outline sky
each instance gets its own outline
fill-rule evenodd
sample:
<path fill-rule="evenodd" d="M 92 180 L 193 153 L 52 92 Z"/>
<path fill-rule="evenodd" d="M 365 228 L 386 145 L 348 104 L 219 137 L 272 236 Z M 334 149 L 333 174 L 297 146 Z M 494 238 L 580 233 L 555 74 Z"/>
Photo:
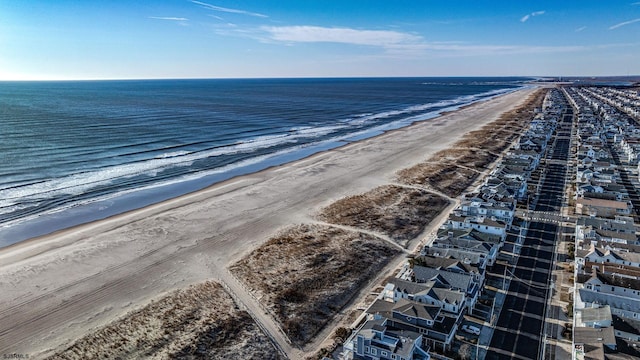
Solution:
<path fill-rule="evenodd" d="M 575 76 L 640 75 L 640 0 L 497 1 L 369 0 L 78 0 L 0 0 L 0 80 L 195 78 L 439 76 Z"/>

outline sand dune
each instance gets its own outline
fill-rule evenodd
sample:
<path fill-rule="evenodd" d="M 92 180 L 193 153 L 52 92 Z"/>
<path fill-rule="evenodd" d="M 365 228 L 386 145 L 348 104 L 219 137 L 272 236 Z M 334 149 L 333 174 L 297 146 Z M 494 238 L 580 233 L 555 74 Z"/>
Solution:
<path fill-rule="evenodd" d="M 141 309 L 134 311 L 102 328 L 81 338 L 68 347 L 51 356 L 50 360 L 127 359 L 164 359 L 168 358 L 223 359 L 237 358 L 262 360 L 282 358 L 267 336 L 257 327 L 248 313 L 238 308 L 232 299 L 219 284 L 212 282 L 205 282 L 174 291 L 152 302 Z"/>

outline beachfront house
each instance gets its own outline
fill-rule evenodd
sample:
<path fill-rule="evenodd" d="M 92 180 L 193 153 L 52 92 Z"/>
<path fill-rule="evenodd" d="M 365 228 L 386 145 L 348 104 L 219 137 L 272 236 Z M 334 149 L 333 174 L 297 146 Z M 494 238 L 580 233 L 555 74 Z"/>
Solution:
<path fill-rule="evenodd" d="M 448 257 L 457 259 L 463 262 L 475 265 L 479 268 L 483 269 L 494 264 L 498 254 L 503 244 L 500 236 L 480 232 L 474 229 L 455 230 L 449 229 L 440 229 L 435 240 L 429 245 L 424 247 L 421 253 L 423 255 L 429 255 L 437 257 Z"/>
<path fill-rule="evenodd" d="M 527 190 L 527 180 L 522 176 L 506 176 L 502 173 L 496 173 L 488 177 L 483 188 L 488 187 L 504 186 L 509 193 L 509 198 L 522 199 L 526 198 Z"/>
<path fill-rule="evenodd" d="M 482 215 L 472 216 L 458 216 L 452 213 L 443 226 L 444 229 L 461 230 L 466 230 L 470 229 L 489 234 L 499 236 L 501 241 L 504 241 L 506 237 L 506 231 L 509 225 L 504 222 L 496 219 L 495 217 L 491 218 Z"/>
<path fill-rule="evenodd" d="M 376 360 L 380 359 L 399 360 L 430 360 L 429 347 L 423 345 L 424 342 L 422 334 L 416 332 L 390 329 L 387 325 L 388 319 L 381 317 L 369 319 L 346 340 L 344 348 L 349 352 L 353 359 L 357 359 Z"/>
<path fill-rule="evenodd" d="M 514 216 L 516 202 L 512 199 L 501 201 L 485 201 L 479 198 L 464 199 L 454 212 L 459 212 L 461 216 L 482 216 L 487 217 L 501 221 L 507 224 L 511 224 Z"/>
<path fill-rule="evenodd" d="M 525 160 L 529 165 L 532 172 L 538 167 L 540 162 L 541 154 L 535 151 L 519 149 L 511 149 L 505 157 L 505 159 L 518 159 Z"/>
<path fill-rule="evenodd" d="M 427 304 L 440 307 L 444 311 L 454 315 L 459 322 L 466 308 L 465 293 L 459 290 L 453 290 L 441 284 L 435 280 L 423 283 L 418 283 L 397 278 L 393 278 L 388 281 L 383 290 L 380 296 L 383 300 L 396 303 L 402 299 L 413 301 L 423 304 Z"/>
<path fill-rule="evenodd" d="M 474 281 L 479 284 L 484 284 L 485 274 L 485 269 L 473 264 L 453 258 L 438 256 L 433 256 L 423 255 L 410 260 L 414 266 L 421 266 L 441 270 L 445 270 L 451 272 L 468 274 L 472 276 Z"/>
<path fill-rule="evenodd" d="M 368 319 L 361 328 L 357 329 L 349 338 L 345 343 L 345 348 L 351 355 L 353 359 L 357 359 L 376 360 L 380 359 L 399 360 L 430 360 L 429 348 L 424 346 L 423 335 L 416 332 L 390 329 L 387 325 L 388 319 L 380 317 L 376 319 Z"/>
<path fill-rule="evenodd" d="M 392 329 L 398 331 L 408 331 L 423 335 L 424 344 L 434 350 L 446 351 L 450 349 L 458 326 L 458 322 L 457 318 L 442 311 L 441 307 L 434 305 L 430 305 L 404 299 L 401 299 L 394 303 L 378 299 L 368 308 L 367 313 L 370 319 L 377 320 L 387 319 L 385 323 L 388 329 Z"/>
<path fill-rule="evenodd" d="M 477 302 L 482 285 L 479 278 L 472 274 L 460 272 L 456 272 L 446 269 L 438 269 L 426 267 L 418 265 L 414 265 L 409 276 L 410 276 L 413 281 L 420 283 L 426 283 L 431 281 L 435 281 L 442 287 L 463 292 L 466 294 L 465 299 L 467 308 L 470 312 Z"/>

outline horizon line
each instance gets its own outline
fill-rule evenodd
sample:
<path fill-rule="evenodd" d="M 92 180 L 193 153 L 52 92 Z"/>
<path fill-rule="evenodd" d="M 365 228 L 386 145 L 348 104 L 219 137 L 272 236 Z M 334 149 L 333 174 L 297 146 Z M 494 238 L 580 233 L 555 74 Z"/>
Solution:
<path fill-rule="evenodd" d="M 0 82 L 81 82 L 104 81 L 143 81 L 166 80 L 242 80 L 281 79 L 382 79 L 405 78 L 530 78 L 534 79 L 557 78 L 636 78 L 640 78 L 640 74 L 632 75 L 434 75 L 388 76 L 273 76 L 251 77 L 165 77 L 143 78 L 87 78 L 67 79 L 63 78 L 55 79 L 0 79 Z"/>

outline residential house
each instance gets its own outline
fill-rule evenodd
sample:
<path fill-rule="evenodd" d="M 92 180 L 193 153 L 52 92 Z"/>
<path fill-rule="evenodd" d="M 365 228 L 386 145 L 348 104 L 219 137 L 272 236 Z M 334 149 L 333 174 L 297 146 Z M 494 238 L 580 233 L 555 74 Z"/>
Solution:
<path fill-rule="evenodd" d="M 473 264 L 481 268 L 493 265 L 502 246 L 501 236 L 482 232 L 472 229 L 455 230 L 451 229 L 440 229 L 437 234 L 437 238 L 428 246 L 422 250 L 423 255 L 428 255 L 444 257 L 451 257 L 462 261 L 466 263 Z"/>
<path fill-rule="evenodd" d="M 575 212 L 579 215 L 592 215 L 605 218 L 614 218 L 618 215 L 630 215 L 632 210 L 632 205 L 630 201 L 619 201 L 602 199 L 584 198 L 580 198 L 576 200 L 576 207 Z"/>
<path fill-rule="evenodd" d="M 445 351 L 450 349 L 458 324 L 456 317 L 448 315 L 438 306 L 425 304 L 403 299 L 401 299 L 394 303 L 379 299 L 371 305 L 367 311 L 368 317 L 375 320 L 386 319 L 386 325 L 388 329 L 403 331 L 409 331 L 423 335 L 424 343 L 430 347 L 440 349 Z"/>
<path fill-rule="evenodd" d="M 624 265 L 632 267 L 640 267 L 640 253 L 624 251 L 618 251 L 609 249 L 605 250 L 599 249 L 592 245 L 591 245 L 590 249 L 584 257 L 584 262 L 591 262 L 612 265 Z"/>
<path fill-rule="evenodd" d="M 612 315 L 612 325 L 614 329 L 615 337 L 634 342 L 640 342 L 640 321 L 633 319 L 623 318 L 616 315 Z"/>
<path fill-rule="evenodd" d="M 451 215 L 447 220 L 443 227 L 447 229 L 460 230 L 473 229 L 477 231 L 499 236 L 503 242 L 506 237 L 507 224 L 494 218 L 490 218 L 483 216 L 461 216 Z"/>
<path fill-rule="evenodd" d="M 466 308 L 465 293 L 459 290 L 453 290 L 435 280 L 423 283 L 418 283 L 397 278 L 394 278 L 389 280 L 381 294 L 380 299 L 396 303 L 401 299 L 404 299 L 434 306 L 439 306 L 444 311 L 453 315 L 460 321 Z"/>
<path fill-rule="evenodd" d="M 454 211 L 454 213 L 458 212 L 462 216 L 483 216 L 498 220 L 510 225 L 512 222 L 515 210 L 516 201 L 512 199 L 509 201 L 485 201 L 479 198 L 472 198 L 467 200 L 463 200 L 459 206 Z"/>
<path fill-rule="evenodd" d="M 455 272 L 448 270 L 428 268 L 423 266 L 416 265 L 412 268 L 410 276 L 413 280 L 420 283 L 425 283 L 431 281 L 438 281 L 443 287 L 447 287 L 452 290 L 458 290 L 464 292 L 466 295 L 465 300 L 468 309 L 472 309 L 477 301 L 482 285 L 474 274 Z"/>
<path fill-rule="evenodd" d="M 367 320 L 363 326 L 352 334 L 345 343 L 345 349 L 351 353 L 353 359 L 377 360 L 379 359 L 402 360 L 430 360 L 430 355 L 428 351 L 428 347 L 423 346 L 423 335 L 416 332 L 401 330 L 402 331 L 391 330 L 387 325 L 388 319 L 382 318 Z"/>
<path fill-rule="evenodd" d="M 625 318 L 640 320 L 640 299 L 632 298 L 610 292 L 600 292 L 595 289 L 580 288 L 577 292 L 577 296 L 574 300 L 576 309 L 592 307 L 599 307 L 605 305 L 610 306 L 612 314 Z"/>
<path fill-rule="evenodd" d="M 610 306 L 606 305 L 601 307 L 592 307 L 580 309 L 576 309 L 575 320 L 575 327 L 586 327 L 599 328 L 612 326 L 613 322 L 612 317 Z"/>
<path fill-rule="evenodd" d="M 602 328 L 580 327 L 575 327 L 573 331 L 574 358 L 589 359 L 605 359 L 605 347 L 607 351 L 616 349 L 616 341 L 613 329 L 612 327 Z"/>

